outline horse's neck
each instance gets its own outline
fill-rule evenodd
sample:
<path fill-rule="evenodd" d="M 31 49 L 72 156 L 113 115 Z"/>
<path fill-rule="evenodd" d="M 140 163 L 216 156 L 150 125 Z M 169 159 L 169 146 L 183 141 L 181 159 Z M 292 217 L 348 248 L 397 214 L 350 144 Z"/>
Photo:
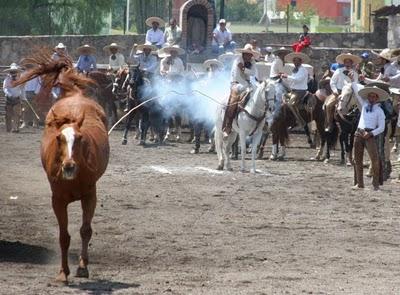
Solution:
<path fill-rule="evenodd" d="M 245 108 L 249 113 L 256 116 L 258 115 L 262 115 L 265 111 L 266 106 L 265 95 L 264 88 L 265 90 L 265 82 L 264 82 L 257 86 L 257 87 L 253 94 L 249 100 Z"/>

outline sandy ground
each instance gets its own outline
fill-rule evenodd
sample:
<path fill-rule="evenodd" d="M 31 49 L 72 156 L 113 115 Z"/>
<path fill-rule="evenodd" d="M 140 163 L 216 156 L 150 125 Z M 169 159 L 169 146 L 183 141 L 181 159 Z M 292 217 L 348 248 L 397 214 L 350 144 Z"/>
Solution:
<path fill-rule="evenodd" d="M 338 151 L 334 154 L 332 163 L 326 164 L 309 160 L 314 154 L 302 136 L 293 136 L 286 161 L 275 162 L 265 159 L 256 162 L 261 172 L 255 175 L 238 173 L 239 161 L 233 161 L 235 172 L 220 172 L 213 170 L 217 164 L 216 155 L 206 153 L 207 146 L 203 146 L 200 155 L 190 155 L 191 144 L 172 143 L 162 147 L 152 146 L 143 148 L 131 140 L 126 147 L 120 144 L 121 131 L 115 131 L 110 138 L 111 154 L 109 166 L 98 185 L 98 204 L 93 224 L 94 233 L 90 246 L 90 279 L 80 279 L 70 276 L 70 286 L 59 286 L 53 282 L 59 267 L 58 227 L 50 204 L 50 189 L 39 159 L 39 150 L 41 131 L 29 129 L 17 134 L 6 134 L 2 124 L 0 134 L 0 294 L 400 294 L 400 242 L 399 233 L 400 203 L 400 185 L 388 181 L 379 193 L 368 189 L 362 192 L 351 190 L 353 168 L 338 165 Z M 69 228 L 72 239 L 69 258 L 71 271 L 75 272 L 80 246 L 79 229 L 82 215 L 78 202 L 69 206 Z"/>

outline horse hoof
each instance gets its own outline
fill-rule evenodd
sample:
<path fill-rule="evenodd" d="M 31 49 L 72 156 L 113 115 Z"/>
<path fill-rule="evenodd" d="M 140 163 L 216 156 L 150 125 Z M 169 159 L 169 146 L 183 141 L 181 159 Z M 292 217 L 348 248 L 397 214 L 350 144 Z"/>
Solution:
<path fill-rule="evenodd" d="M 325 159 L 324 162 L 326 164 L 330 162 L 329 159 Z"/>
<path fill-rule="evenodd" d="M 225 170 L 232 172 L 234 170 L 232 169 L 234 168 L 230 167 Z"/>
<path fill-rule="evenodd" d="M 87 267 L 79 267 L 77 268 L 76 277 L 85 278 L 89 278 L 89 272 Z"/>
<path fill-rule="evenodd" d="M 351 162 L 346 162 L 346 166 L 348 167 L 353 166 L 353 163 Z"/>
<path fill-rule="evenodd" d="M 219 171 L 223 170 L 223 165 L 218 165 L 216 169 L 217 170 L 221 170 Z"/>
<path fill-rule="evenodd" d="M 127 139 L 123 139 L 122 141 L 122 145 L 126 145 L 127 143 Z"/>
<path fill-rule="evenodd" d="M 144 140 L 140 140 L 139 145 L 141 146 L 145 146 L 145 141 Z"/>
<path fill-rule="evenodd" d="M 58 283 L 67 285 L 68 283 L 68 277 L 66 273 L 62 270 L 61 269 L 59 273 L 56 277 L 55 281 Z"/>
<path fill-rule="evenodd" d="M 269 159 L 273 161 L 276 161 L 277 160 L 277 156 L 275 155 L 271 155 Z"/>
<path fill-rule="evenodd" d="M 284 160 L 284 156 L 278 156 L 277 160 L 282 161 Z"/>

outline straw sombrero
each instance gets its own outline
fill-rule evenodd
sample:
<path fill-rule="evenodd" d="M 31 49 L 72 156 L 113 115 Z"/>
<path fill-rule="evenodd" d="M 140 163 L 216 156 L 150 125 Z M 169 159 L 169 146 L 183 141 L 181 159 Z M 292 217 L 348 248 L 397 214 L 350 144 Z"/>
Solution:
<path fill-rule="evenodd" d="M 349 59 L 353 61 L 353 64 L 359 64 L 362 60 L 360 56 L 354 55 L 350 53 L 342 53 L 336 57 L 336 62 L 340 64 L 344 64 L 344 60 Z"/>
<path fill-rule="evenodd" d="M 163 58 L 170 56 L 170 55 L 165 53 L 164 48 L 162 48 L 158 50 L 157 53 L 158 57 L 162 59 Z"/>
<path fill-rule="evenodd" d="M 371 52 L 377 56 L 382 58 L 388 61 L 393 61 L 397 59 L 400 54 L 400 50 L 398 49 L 393 49 L 385 48 L 379 53 L 373 50 Z"/>
<path fill-rule="evenodd" d="M 77 52 L 80 54 L 82 54 L 83 51 L 87 51 L 92 54 L 96 52 L 96 49 L 93 47 L 87 44 L 84 45 L 77 48 Z"/>
<path fill-rule="evenodd" d="M 157 51 L 157 47 L 154 46 L 150 44 L 143 44 L 139 45 L 136 47 L 138 51 L 143 51 L 145 49 L 150 49 L 152 51 Z"/>
<path fill-rule="evenodd" d="M 203 64 L 205 68 L 209 68 L 211 65 L 215 65 L 220 68 L 224 67 L 223 66 L 223 63 L 220 61 L 216 59 L 209 59 L 205 61 L 204 62 Z"/>
<path fill-rule="evenodd" d="M 163 49 L 165 53 L 165 54 L 170 55 L 171 53 L 171 51 L 177 51 L 178 53 L 178 55 L 182 55 L 185 54 L 185 50 L 176 45 L 172 45 L 174 46 L 168 46 L 163 48 Z"/>
<path fill-rule="evenodd" d="M 149 17 L 145 22 L 147 26 L 152 27 L 152 23 L 155 22 L 157 22 L 159 25 L 159 27 L 164 27 L 165 25 L 165 21 L 162 19 L 158 17 Z"/>
<path fill-rule="evenodd" d="M 20 67 L 15 63 L 12 63 L 8 69 L 3 70 L 3 72 L 20 72 L 22 71 Z"/>
<path fill-rule="evenodd" d="M 285 57 L 285 62 L 292 63 L 294 58 L 299 58 L 303 61 L 301 62 L 306 64 L 310 62 L 310 58 L 305 54 L 300 52 L 294 52 L 287 54 Z"/>
<path fill-rule="evenodd" d="M 276 55 L 283 53 L 288 54 L 292 51 L 288 49 L 287 49 L 284 47 L 280 47 L 280 48 L 272 52 L 275 56 Z"/>
<path fill-rule="evenodd" d="M 218 60 L 223 63 L 228 62 L 230 62 L 237 58 L 237 57 L 241 55 L 237 54 L 235 54 L 231 52 L 227 52 L 227 53 L 222 54 L 218 56 Z"/>
<path fill-rule="evenodd" d="M 369 93 L 372 93 L 370 92 L 377 94 L 379 98 L 379 102 L 382 102 L 388 99 L 389 98 L 389 94 L 386 91 L 375 86 L 373 87 L 366 87 L 362 89 L 358 92 L 359 96 L 364 99 L 367 99 Z"/>
<path fill-rule="evenodd" d="M 245 48 L 236 49 L 235 52 L 237 53 L 244 54 L 242 53 L 247 53 L 252 54 L 254 58 L 258 59 L 260 57 L 260 53 L 256 51 L 255 52 L 252 48 L 252 46 L 251 44 L 247 44 L 243 47 Z"/>
<path fill-rule="evenodd" d="M 55 49 L 64 49 L 67 47 L 62 43 L 60 42 L 56 47 L 55 45 Z"/>
<path fill-rule="evenodd" d="M 389 92 L 390 84 L 387 83 L 382 81 L 378 81 L 370 83 L 369 83 L 365 86 L 370 87 L 377 87 L 387 92 Z"/>
<path fill-rule="evenodd" d="M 107 51 L 111 49 L 112 48 L 116 48 L 120 50 L 124 48 L 116 43 L 111 43 L 111 44 L 104 47 L 103 46 L 103 50 Z"/>

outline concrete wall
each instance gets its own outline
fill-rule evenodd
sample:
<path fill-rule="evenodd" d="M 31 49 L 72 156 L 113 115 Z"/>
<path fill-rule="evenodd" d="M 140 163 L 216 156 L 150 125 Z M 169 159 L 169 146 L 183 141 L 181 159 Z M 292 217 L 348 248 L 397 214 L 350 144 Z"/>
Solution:
<path fill-rule="evenodd" d="M 392 16 L 388 16 L 388 48 L 400 48 L 400 16 L 398 15 L 390 15 Z"/>
<path fill-rule="evenodd" d="M 122 53 L 126 56 L 129 55 L 131 46 L 135 43 L 139 44 L 144 42 L 145 35 L 106 35 L 104 36 L 40 36 L 0 37 L 0 65 L 8 65 L 14 62 L 18 62 L 21 58 L 29 56 L 36 48 L 45 47 L 53 47 L 62 41 L 67 47 L 69 53 L 75 60 L 77 57 L 76 48 L 87 43 L 97 48 L 97 53 L 96 55 L 98 63 L 108 63 L 108 57 L 102 48 L 110 43 L 115 42 L 125 47 Z M 321 34 L 312 34 L 312 47 L 341 48 L 374 48 L 378 49 L 387 47 L 387 31 L 375 29 L 375 33 L 343 33 Z M 297 40 L 299 34 L 289 33 L 259 33 L 257 34 L 234 34 L 234 39 L 238 44 L 238 46 L 242 46 L 252 39 L 257 39 L 262 47 L 269 45 L 279 47 L 284 45 L 288 46 Z"/>

